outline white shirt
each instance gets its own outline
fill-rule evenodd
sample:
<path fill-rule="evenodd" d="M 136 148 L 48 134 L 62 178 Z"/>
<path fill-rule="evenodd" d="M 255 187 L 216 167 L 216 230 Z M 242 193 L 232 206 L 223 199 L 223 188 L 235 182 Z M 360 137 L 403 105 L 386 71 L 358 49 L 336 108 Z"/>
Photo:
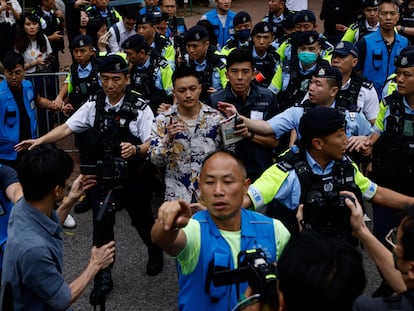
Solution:
<path fill-rule="evenodd" d="M 44 35 L 46 42 L 47 49 L 46 52 L 41 52 L 36 41 L 32 41 L 30 42 L 28 47 L 23 54 L 25 63 L 26 64 L 30 63 L 36 60 L 41 55 L 43 60 L 47 58 L 52 52 L 52 49 L 49 41 L 47 37 Z M 42 68 L 39 66 L 35 67 L 31 67 L 26 70 L 26 73 L 33 73 L 37 71 L 45 69 L 46 68 Z"/>
<path fill-rule="evenodd" d="M 90 99 L 84 104 L 66 121 L 66 125 L 75 133 L 80 133 L 94 126 L 96 111 L 96 102 Z M 137 118 L 129 123 L 129 129 L 132 135 L 138 138 L 143 142 L 150 140 L 152 124 L 153 124 L 154 116 L 152 111 L 149 106 L 146 106 L 144 110 L 138 110 Z M 104 110 L 107 111 L 111 108 L 115 108 L 116 111 L 119 111 L 124 99 L 124 97 L 117 103 L 115 105 L 111 105 L 106 96 L 105 101 L 105 105 Z"/>
<path fill-rule="evenodd" d="M 304 10 L 308 8 L 308 0 L 286 0 L 286 6 L 289 10 L 296 11 Z"/>
<path fill-rule="evenodd" d="M 109 48 L 112 53 L 120 52 L 121 50 L 121 46 L 124 41 L 131 36 L 136 34 L 135 30 L 133 29 L 129 32 L 125 27 L 123 22 L 122 20 L 112 26 L 109 30 L 111 34 L 111 36 L 108 41 Z M 118 42 L 115 30 L 114 29 L 115 25 L 116 25 L 119 31 L 119 38 L 120 38 L 119 42 Z"/>
<path fill-rule="evenodd" d="M 8 13 L 9 16 L 7 18 L 6 14 L 6 10 L 5 10 L 0 13 L 0 23 L 8 23 L 12 25 L 16 23 L 16 20 L 12 11 L 9 10 Z M 22 13 L 22 9 L 18 1 L 16 0 L 7 0 L 10 1 L 12 6 L 18 14 L 20 14 Z"/>

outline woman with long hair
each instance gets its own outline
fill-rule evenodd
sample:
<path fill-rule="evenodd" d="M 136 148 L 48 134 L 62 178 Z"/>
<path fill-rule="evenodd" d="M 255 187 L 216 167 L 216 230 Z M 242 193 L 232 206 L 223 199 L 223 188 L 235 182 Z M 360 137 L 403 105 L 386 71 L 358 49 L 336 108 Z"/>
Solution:
<path fill-rule="evenodd" d="M 15 42 L 15 51 L 23 55 L 25 63 L 24 68 L 27 74 L 36 73 L 45 73 L 50 72 L 49 65 L 52 60 L 52 49 L 48 39 L 43 33 L 39 18 L 33 14 L 24 14 L 20 20 Z M 49 75 L 43 75 L 41 76 L 30 76 L 26 78 L 33 83 L 35 91 L 41 96 L 50 99 L 55 99 L 57 92 L 55 78 Z M 47 133 L 49 128 L 52 126 L 54 118 L 54 114 L 42 109 L 37 110 L 38 122 L 39 135 Z"/>
<path fill-rule="evenodd" d="M 49 59 L 49 55 L 53 52 L 49 41 L 42 31 L 39 18 L 33 14 L 26 14 L 20 19 L 19 28 L 16 36 L 15 45 L 15 50 L 23 55 L 25 60 L 25 67 L 26 73 L 43 72 L 47 71 L 47 67 Z"/>

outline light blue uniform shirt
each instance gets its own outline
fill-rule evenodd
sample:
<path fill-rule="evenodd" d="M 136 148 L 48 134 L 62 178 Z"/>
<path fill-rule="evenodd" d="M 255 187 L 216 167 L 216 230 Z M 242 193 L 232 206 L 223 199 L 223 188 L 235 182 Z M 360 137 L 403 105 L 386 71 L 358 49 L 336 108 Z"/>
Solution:
<path fill-rule="evenodd" d="M 280 138 L 284 133 L 288 132 L 293 129 L 295 129 L 298 135 L 298 139 L 302 138 L 299 132 L 299 126 L 300 120 L 304 112 L 304 107 L 291 107 L 267 121 L 272 128 L 275 134 L 276 138 Z M 365 117 L 362 112 L 350 112 L 346 110 L 345 112 L 346 126 L 346 133 L 347 137 L 362 135 L 366 136 L 371 133 L 371 125 Z M 335 109 L 335 101 L 331 106 L 332 109 Z M 318 109 L 318 107 L 310 108 L 311 109 Z"/>

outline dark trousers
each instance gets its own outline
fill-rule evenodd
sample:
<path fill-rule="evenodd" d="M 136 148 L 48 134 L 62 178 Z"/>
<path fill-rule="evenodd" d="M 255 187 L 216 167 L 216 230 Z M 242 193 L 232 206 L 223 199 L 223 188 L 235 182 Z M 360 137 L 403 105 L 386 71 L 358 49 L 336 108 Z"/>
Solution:
<path fill-rule="evenodd" d="M 113 195 L 113 201 L 115 205 L 115 210 L 111 212 L 106 212 L 102 220 L 97 222 L 96 217 L 100 208 L 100 204 L 104 199 L 107 193 L 103 193 L 99 187 L 91 191 L 91 200 L 93 208 L 93 245 L 100 247 L 105 244 L 114 239 L 114 233 L 113 229 L 115 222 L 115 217 L 116 211 L 125 208 L 127 211 L 131 220 L 131 224 L 135 227 L 142 240 L 147 247 L 150 255 L 161 256 L 162 250 L 156 245 L 152 243 L 150 234 L 154 221 L 151 208 L 152 191 L 150 186 L 144 181 L 148 181 L 148 177 L 142 176 L 140 178 L 142 182 L 131 181 L 123 183 L 122 189 L 114 190 Z"/>

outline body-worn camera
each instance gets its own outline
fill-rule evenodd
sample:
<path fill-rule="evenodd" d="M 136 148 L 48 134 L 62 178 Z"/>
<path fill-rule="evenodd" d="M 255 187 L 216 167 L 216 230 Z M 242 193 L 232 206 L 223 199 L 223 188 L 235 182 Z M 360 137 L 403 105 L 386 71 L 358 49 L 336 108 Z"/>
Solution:
<path fill-rule="evenodd" d="M 277 282 L 276 267 L 268 263 L 264 251 L 260 248 L 256 249 L 253 249 L 242 251 L 238 254 L 238 268 L 233 270 L 219 270 L 213 272 L 212 281 L 215 286 L 219 286 L 242 283 L 247 281 L 251 288 L 254 294 L 259 294 L 260 296 L 259 300 L 272 306 L 278 307 Z"/>
<path fill-rule="evenodd" d="M 348 198 L 354 201 L 352 197 L 344 195 L 340 195 L 336 192 L 328 192 L 324 193 L 316 190 L 307 193 L 303 211 L 303 222 L 306 230 L 313 230 L 322 234 L 331 235 L 339 235 L 349 233 L 351 232 L 350 218 L 351 212 L 345 203 L 345 199 Z"/>

